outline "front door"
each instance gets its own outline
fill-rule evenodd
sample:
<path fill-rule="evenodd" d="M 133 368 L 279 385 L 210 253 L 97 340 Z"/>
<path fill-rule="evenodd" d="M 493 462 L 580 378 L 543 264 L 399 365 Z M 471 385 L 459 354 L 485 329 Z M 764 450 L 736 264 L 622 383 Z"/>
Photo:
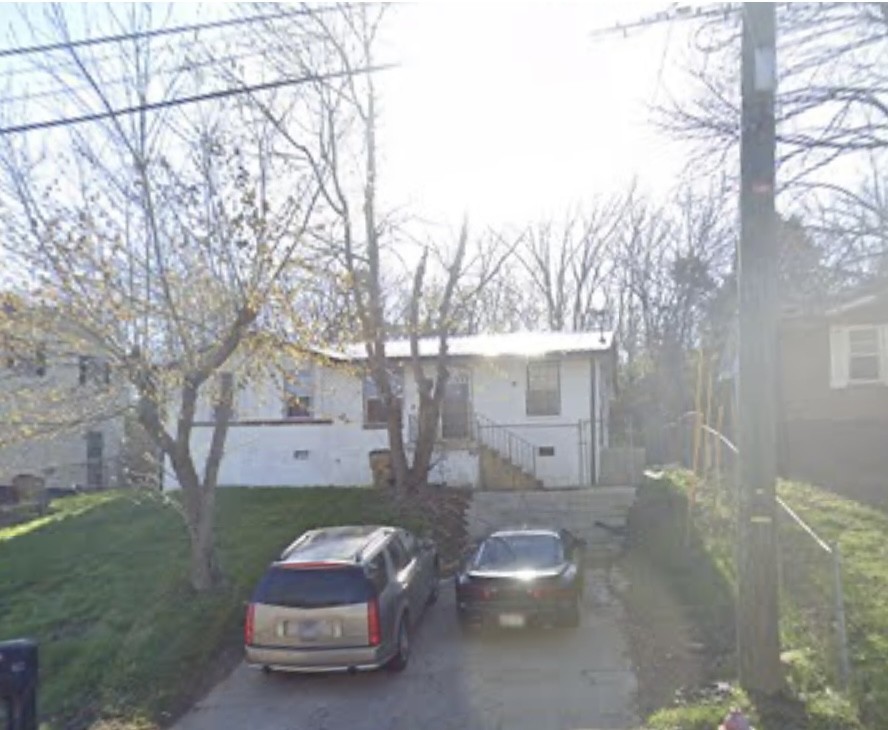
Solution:
<path fill-rule="evenodd" d="M 441 434 L 443 439 L 454 440 L 462 440 L 470 438 L 470 420 L 471 416 L 470 397 L 470 382 L 468 373 L 452 372 L 442 401 L 441 416 L 442 427 Z"/>
<path fill-rule="evenodd" d="M 91 431 L 87 433 L 86 442 L 86 451 L 87 461 L 86 466 L 87 488 L 100 488 L 104 486 L 103 463 L 103 433 L 98 431 Z"/>

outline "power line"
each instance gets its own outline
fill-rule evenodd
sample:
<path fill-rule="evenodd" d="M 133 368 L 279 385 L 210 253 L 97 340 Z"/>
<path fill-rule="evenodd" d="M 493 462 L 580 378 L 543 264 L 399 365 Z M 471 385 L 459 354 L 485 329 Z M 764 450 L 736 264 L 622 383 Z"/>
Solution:
<path fill-rule="evenodd" d="M 130 115 L 147 111 L 153 111 L 176 106 L 230 97 L 245 93 L 270 90 L 287 86 L 332 80 L 358 75 L 365 75 L 395 68 L 399 65 L 391 63 L 360 67 L 355 69 L 318 74 L 311 74 L 301 77 L 284 79 L 232 89 L 222 89 L 201 94 L 88 114 L 5 127 L 0 127 L 0 136 L 73 125 Z"/>
<path fill-rule="evenodd" d="M 621 33 L 625 36 L 631 30 L 647 28 L 664 23 L 675 21 L 694 20 L 726 16 L 731 13 L 738 12 L 742 9 L 736 4 L 729 3 L 718 6 L 700 6 L 674 5 L 665 10 L 624 23 L 619 23 L 594 29 L 589 32 L 590 37 L 596 38 Z"/>
<path fill-rule="evenodd" d="M 212 67 L 262 55 L 272 55 L 282 52 L 289 47 L 283 45 L 269 46 L 246 52 L 214 57 L 209 60 L 202 60 L 183 62 L 174 66 L 155 69 L 152 73 L 152 80 L 162 77 L 178 74 L 188 74 L 200 69 Z M 91 91 L 94 87 L 85 83 L 77 86 L 38 87 L 37 91 L 9 96 L 3 96 L 0 100 L 4 104 L 10 104 L 16 102 L 27 102 L 36 100 L 63 96 L 82 91 Z M 101 85 L 106 88 L 122 85 L 132 81 L 132 76 L 123 76 L 112 79 L 101 79 Z"/>
<path fill-rule="evenodd" d="M 340 8 L 342 6 L 332 6 L 313 9 L 304 9 L 242 17 L 162 28 L 81 39 L 28 46 L 0 49 L 0 58 L 50 52 L 111 43 L 119 43 L 130 40 L 176 34 L 193 31 L 206 30 L 290 17 L 327 13 Z"/>

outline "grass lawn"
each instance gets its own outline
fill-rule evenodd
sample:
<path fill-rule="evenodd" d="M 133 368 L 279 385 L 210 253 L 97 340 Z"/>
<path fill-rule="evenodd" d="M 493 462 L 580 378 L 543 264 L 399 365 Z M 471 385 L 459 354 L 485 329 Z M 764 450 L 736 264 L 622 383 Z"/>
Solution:
<path fill-rule="evenodd" d="M 730 704 L 744 705 L 762 730 L 856 730 L 862 727 L 878 730 L 888 727 L 888 567 L 888 514 L 808 485 L 783 482 L 778 489 L 781 495 L 826 541 L 839 543 L 843 556 L 846 609 L 852 669 L 851 689 L 844 694 L 835 690 L 834 669 L 816 649 L 824 637 L 810 633 L 811 627 L 796 620 L 799 611 L 811 606 L 791 606 L 791 596 L 783 595 L 781 628 L 790 692 L 781 702 L 771 703 L 756 702 L 736 690 L 723 697 L 708 697 L 658 711 L 649 718 L 646 725 L 657 730 L 708 730 L 717 726 Z M 698 507 L 690 531 L 686 526 L 688 472 L 675 472 L 643 489 L 639 500 L 651 500 L 648 522 L 637 526 L 647 555 L 668 579 L 709 648 L 716 648 L 722 670 L 710 679 L 734 681 L 732 600 L 735 582 L 732 554 L 733 523 L 724 498 L 716 499 L 711 488 L 702 485 L 698 490 Z M 816 579 L 830 566 L 812 548 L 810 566 L 795 562 L 792 568 Z M 831 605 L 830 589 L 813 594 L 821 605 Z"/>
<path fill-rule="evenodd" d="M 116 718 L 124 722 L 114 727 L 152 727 L 165 722 L 185 705 L 217 671 L 239 655 L 243 604 L 264 567 L 292 538 L 308 527 L 340 523 L 417 523 L 400 517 L 382 494 L 368 489 L 223 489 L 218 496 L 218 547 L 227 585 L 210 595 L 196 596 L 187 585 L 187 545 L 183 524 L 174 502 L 114 491 L 56 501 L 47 517 L 0 531 L 0 640 L 27 636 L 39 640 L 41 667 L 40 711 L 47 728 L 86 728 L 98 718 Z"/>

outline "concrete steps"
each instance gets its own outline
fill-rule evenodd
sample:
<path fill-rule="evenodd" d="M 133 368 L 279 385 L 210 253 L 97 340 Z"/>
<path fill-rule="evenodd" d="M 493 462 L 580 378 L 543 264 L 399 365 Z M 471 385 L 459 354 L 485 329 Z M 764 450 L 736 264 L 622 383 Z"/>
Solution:
<path fill-rule="evenodd" d="M 500 454 L 496 451 L 484 445 L 479 446 L 479 466 L 480 480 L 483 490 L 501 490 L 522 491 L 542 488 L 543 484 L 540 480 L 529 474 Z"/>
<path fill-rule="evenodd" d="M 530 526 L 565 528 L 587 541 L 590 552 L 611 552 L 620 549 L 629 511 L 635 499 L 635 487 L 591 487 L 593 488 L 512 492 L 506 491 L 474 491 L 469 514 L 469 533 L 475 540 L 496 529 L 525 525 Z M 605 524 L 606 528 L 595 523 Z"/>

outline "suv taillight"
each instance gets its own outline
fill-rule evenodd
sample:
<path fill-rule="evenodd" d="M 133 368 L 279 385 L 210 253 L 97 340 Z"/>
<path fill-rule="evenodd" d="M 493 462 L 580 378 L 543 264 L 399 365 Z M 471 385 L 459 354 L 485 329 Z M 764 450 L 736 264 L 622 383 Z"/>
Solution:
<path fill-rule="evenodd" d="M 254 638 L 255 604 L 254 603 L 249 603 L 247 607 L 244 626 L 244 641 L 246 645 L 252 645 Z"/>
<path fill-rule="evenodd" d="M 368 602 L 367 614 L 368 628 L 368 640 L 370 646 L 378 646 L 381 642 L 380 618 L 379 613 L 379 603 L 377 597 L 371 597 Z"/>

